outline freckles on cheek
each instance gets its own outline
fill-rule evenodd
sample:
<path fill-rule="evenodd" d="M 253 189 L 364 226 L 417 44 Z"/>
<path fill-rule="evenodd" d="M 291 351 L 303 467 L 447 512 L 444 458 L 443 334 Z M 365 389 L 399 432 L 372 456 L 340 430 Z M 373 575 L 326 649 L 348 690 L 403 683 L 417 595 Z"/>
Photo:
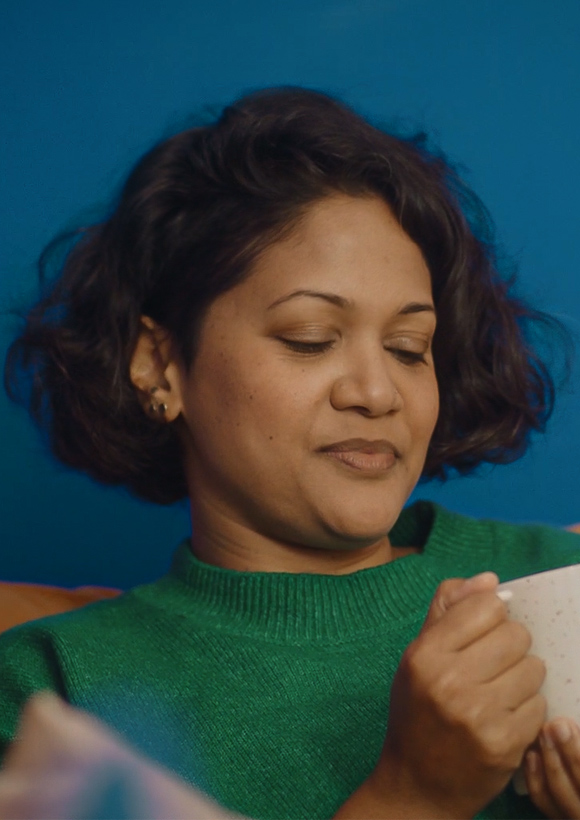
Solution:
<path fill-rule="evenodd" d="M 190 386 L 190 402 L 194 420 L 207 419 L 219 426 L 234 425 L 238 427 L 241 421 L 235 417 L 239 412 L 242 396 L 248 392 L 241 383 L 234 361 L 223 352 L 219 351 L 204 360 L 203 367 L 192 374 Z"/>
<path fill-rule="evenodd" d="M 192 382 L 192 408 L 194 410 L 196 393 L 200 402 L 198 406 L 218 435 L 228 437 L 229 431 L 236 430 L 238 435 L 244 437 L 248 446 L 251 442 L 257 447 L 274 444 L 286 438 L 293 423 L 304 411 L 301 395 L 303 382 L 302 375 L 294 374 L 292 379 L 285 378 L 277 362 L 272 363 L 271 357 L 264 359 L 261 349 L 247 349 L 240 343 L 240 349 L 212 350 L 200 362 L 201 366 Z"/>

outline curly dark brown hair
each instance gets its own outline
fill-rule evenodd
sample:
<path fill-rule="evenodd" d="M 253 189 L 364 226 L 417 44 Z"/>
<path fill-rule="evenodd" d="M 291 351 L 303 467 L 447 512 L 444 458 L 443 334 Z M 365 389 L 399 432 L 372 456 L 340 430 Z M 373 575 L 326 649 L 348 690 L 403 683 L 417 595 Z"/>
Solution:
<path fill-rule="evenodd" d="M 377 195 L 387 202 L 404 230 L 420 246 L 430 270 L 438 322 L 434 343 L 434 357 L 441 398 L 440 412 L 422 477 L 444 479 L 453 471 L 466 474 L 483 462 L 504 463 L 517 459 L 526 450 L 531 432 L 543 430 L 553 407 L 555 388 L 548 368 L 528 339 L 529 324 L 559 324 L 512 296 L 512 283 L 499 274 L 488 212 L 439 152 L 428 150 L 425 135 L 399 138 L 371 125 L 346 106 L 321 93 L 295 87 L 256 92 L 227 107 L 214 123 L 184 131 L 160 143 L 141 159 L 130 175 L 108 219 L 77 232 L 56 277 L 26 317 L 24 329 L 10 346 L 5 367 L 5 386 L 10 397 L 25 404 L 47 437 L 56 458 L 104 483 L 123 485 L 140 497 L 163 505 L 187 496 L 180 441 L 173 425 L 159 425 L 143 412 L 128 372 L 140 329 L 140 317 L 145 313 L 171 332 L 188 367 L 195 356 L 197 329 L 209 303 L 247 276 L 261 251 L 290 231 L 312 203 L 332 194 Z M 40 261 L 45 270 L 51 246 Z"/>

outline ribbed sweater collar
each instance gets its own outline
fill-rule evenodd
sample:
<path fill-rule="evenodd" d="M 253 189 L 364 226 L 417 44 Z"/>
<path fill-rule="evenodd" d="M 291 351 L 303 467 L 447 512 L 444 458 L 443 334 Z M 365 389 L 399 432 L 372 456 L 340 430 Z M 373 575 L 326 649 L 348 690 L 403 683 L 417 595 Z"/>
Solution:
<path fill-rule="evenodd" d="M 177 591 L 182 615 L 202 613 L 208 625 L 269 640 L 298 643 L 307 640 L 345 641 L 367 632 L 416 618 L 425 608 L 441 578 L 458 573 L 457 556 L 466 552 L 467 521 L 477 530 L 479 522 L 451 513 L 431 502 L 417 502 L 403 511 L 391 533 L 392 544 L 400 546 L 413 544 L 422 547 L 421 554 L 412 554 L 383 565 L 345 575 L 331 575 L 236 571 L 212 566 L 199 561 L 192 553 L 189 540 L 182 543 L 176 553 L 166 582 Z M 473 558 L 473 548 L 480 552 L 488 551 L 476 536 L 467 548 Z"/>

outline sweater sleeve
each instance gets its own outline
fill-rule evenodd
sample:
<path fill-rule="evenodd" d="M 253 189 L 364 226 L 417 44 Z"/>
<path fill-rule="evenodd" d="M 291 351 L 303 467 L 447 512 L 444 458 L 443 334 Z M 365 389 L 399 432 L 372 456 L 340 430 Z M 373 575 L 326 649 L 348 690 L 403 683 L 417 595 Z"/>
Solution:
<path fill-rule="evenodd" d="M 0 636 L 0 767 L 10 743 L 15 735 L 22 707 L 31 695 L 42 690 L 52 690 L 66 699 L 66 693 L 56 654 L 50 636 L 39 627 L 29 624 L 11 629 Z"/>

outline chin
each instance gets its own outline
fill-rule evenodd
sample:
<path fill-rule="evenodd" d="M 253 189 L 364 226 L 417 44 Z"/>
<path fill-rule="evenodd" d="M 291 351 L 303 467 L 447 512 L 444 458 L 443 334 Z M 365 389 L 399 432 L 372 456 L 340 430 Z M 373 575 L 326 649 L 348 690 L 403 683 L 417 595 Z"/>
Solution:
<path fill-rule="evenodd" d="M 344 514 L 344 511 L 333 519 L 327 518 L 323 522 L 325 530 L 334 540 L 343 542 L 349 548 L 366 547 L 387 536 L 394 525 L 400 513 L 400 509 L 398 508 L 390 514 L 385 514 L 389 511 L 383 511 L 382 515 L 376 515 L 363 517 L 359 514 L 350 516 Z"/>
<path fill-rule="evenodd" d="M 396 505 L 391 502 L 379 505 L 375 503 L 372 507 L 349 509 L 346 504 L 339 510 L 335 510 L 333 515 L 327 515 L 322 518 L 322 523 L 325 530 L 333 539 L 346 542 L 352 548 L 369 546 L 389 534 L 396 522 L 404 505 Z"/>

